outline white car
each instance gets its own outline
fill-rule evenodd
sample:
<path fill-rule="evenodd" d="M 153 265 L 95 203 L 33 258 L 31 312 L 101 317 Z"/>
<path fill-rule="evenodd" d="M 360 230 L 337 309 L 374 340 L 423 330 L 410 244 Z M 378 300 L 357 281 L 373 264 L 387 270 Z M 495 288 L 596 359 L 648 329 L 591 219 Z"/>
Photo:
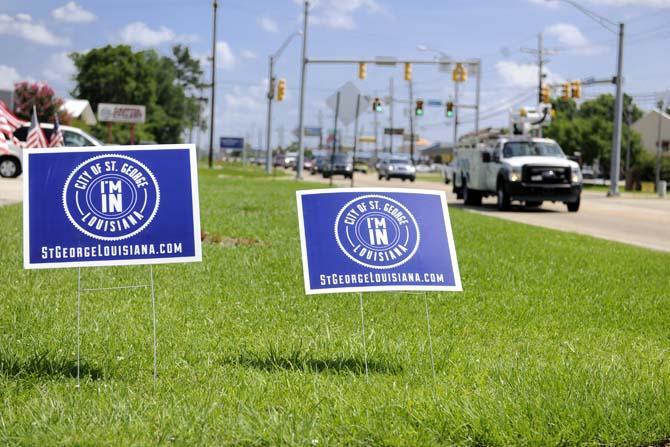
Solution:
<path fill-rule="evenodd" d="M 12 141 L 8 141 L 9 145 L 9 154 L 4 154 L 0 155 L 0 176 L 7 178 L 18 177 L 22 172 L 22 163 L 23 153 L 21 148 L 13 144 Z M 64 146 L 69 147 L 102 146 L 102 143 L 94 137 L 90 135 L 78 128 L 69 126 L 61 125 L 61 130 L 63 134 Z M 25 142 L 29 128 L 27 125 L 18 129 L 14 132 L 14 136 L 20 141 Z M 48 141 L 53 130 L 53 124 L 45 123 L 40 124 Z"/>

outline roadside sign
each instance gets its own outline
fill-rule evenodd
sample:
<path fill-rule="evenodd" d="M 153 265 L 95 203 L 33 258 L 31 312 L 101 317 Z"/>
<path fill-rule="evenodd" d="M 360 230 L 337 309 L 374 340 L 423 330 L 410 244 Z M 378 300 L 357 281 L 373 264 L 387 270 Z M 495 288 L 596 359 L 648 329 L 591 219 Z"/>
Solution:
<path fill-rule="evenodd" d="M 442 191 L 374 188 L 296 191 L 305 289 L 307 294 L 400 290 L 462 291 L 462 288 L 445 195 Z"/>
<path fill-rule="evenodd" d="M 358 137 L 358 141 L 362 143 L 374 143 L 378 140 L 377 139 L 374 135 L 364 135 Z"/>
<path fill-rule="evenodd" d="M 110 122 L 136 124 L 144 123 L 146 118 L 146 113 L 145 106 L 141 105 L 115 104 L 103 103 L 99 103 L 97 110 L 98 120 L 102 122 Z"/>
<path fill-rule="evenodd" d="M 309 137 L 317 137 L 321 136 L 322 132 L 322 128 L 320 127 L 304 127 L 304 136 Z"/>
<path fill-rule="evenodd" d="M 24 268 L 54 268 L 167 263 L 201 261 L 201 245 L 196 153 L 194 145 L 113 146 L 73 148 L 29 149 L 24 151 L 24 187 L 23 220 Z"/>
<path fill-rule="evenodd" d="M 220 137 L 220 149 L 243 149 L 244 145 L 244 138 L 236 137 Z"/>
<path fill-rule="evenodd" d="M 355 120 L 356 116 L 357 106 L 356 108 L 358 94 L 362 94 L 352 81 L 348 81 L 326 100 L 327 105 L 334 111 L 336 109 L 337 99 L 337 93 L 339 90 L 340 94 L 339 119 L 345 126 L 348 125 Z M 369 109 L 369 101 L 366 96 L 361 95 L 361 101 L 360 106 L 358 109 L 358 116 L 359 116 Z"/>
<path fill-rule="evenodd" d="M 384 134 L 387 135 L 403 135 L 404 133 L 404 128 L 384 128 Z"/>

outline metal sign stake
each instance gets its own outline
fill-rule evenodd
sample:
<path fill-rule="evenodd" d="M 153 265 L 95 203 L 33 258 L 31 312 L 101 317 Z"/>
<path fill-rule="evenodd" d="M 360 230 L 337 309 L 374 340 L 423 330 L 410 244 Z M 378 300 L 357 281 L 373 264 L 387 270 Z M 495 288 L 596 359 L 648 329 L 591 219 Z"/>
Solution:
<path fill-rule="evenodd" d="M 81 267 L 78 267 L 77 272 L 77 301 L 76 305 L 77 313 L 77 366 L 77 384 L 76 386 L 79 390 L 80 386 L 80 307 L 81 285 Z"/>
<path fill-rule="evenodd" d="M 369 383 L 368 361 L 367 356 L 366 336 L 365 329 L 364 317 L 363 296 L 363 292 L 359 292 L 359 297 L 361 317 L 362 333 L 364 352 L 364 362 L 365 366 L 366 382 Z"/>
<path fill-rule="evenodd" d="M 431 331 L 430 318 L 429 311 L 429 307 L 427 298 L 428 292 L 424 292 L 424 298 L 426 318 L 430 353 L 431 363 L 433 378 L 435 381 L 436 377 L 435 364 L 434 357 L 432 340 Z"/>

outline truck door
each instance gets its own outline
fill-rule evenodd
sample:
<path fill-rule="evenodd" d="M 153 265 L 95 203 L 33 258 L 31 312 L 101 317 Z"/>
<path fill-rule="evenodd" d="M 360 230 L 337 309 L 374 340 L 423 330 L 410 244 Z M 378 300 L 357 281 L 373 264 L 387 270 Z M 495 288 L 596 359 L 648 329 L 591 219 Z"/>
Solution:
<path fill-rule="evenodd" d="M 496 191 L 497 185 L 497 179 L 498 173 L 502 165 L 501 161 L 502 153 L 502 144 L 498 143 L 495 147 L 491 149 L 491 161 L 486 164 L 486 189 L 489 191 Z"/>

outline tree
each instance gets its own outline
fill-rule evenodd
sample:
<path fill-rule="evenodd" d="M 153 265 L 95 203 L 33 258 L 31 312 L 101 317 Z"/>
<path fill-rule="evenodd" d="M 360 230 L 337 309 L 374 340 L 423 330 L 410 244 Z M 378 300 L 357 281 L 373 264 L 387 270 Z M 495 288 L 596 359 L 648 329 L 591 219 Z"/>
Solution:
<path fill-rule="evenodd" d="M 187 123 L 187 98 L 185 89 L 196 71 L 193 63 L 188 60 L 190 53 L 182 49 L 178 53 L 181 59 L 182 68 L 178 68 L 177 62 L 169 57 L 159 55 L 155 50 L 149 50 L 134 52 L 127 44 L 93 49 L 85 53 L 75 53 L 71 55 L 77 70 L 75 77 L 76 85 L 72 93 L 75 97 L 88 99 L 94 109 L 102 102 L 145 105 L 147 114 L 146 124 L 137 127 L 137 135 L 140 140 L 151 140 L 161 143 L 174 143 L 179 142 Z M 113 133 L 115 142 L 125 143 L 129 141 L 128 125 L 113 125 Z M 100 124 L 91 129 L 98 138 L 104 139 L 107 133 L 106 126 Z"/>
<path fill-rule="evenodd" d="M 552 103 L 556 116 L 546 130 L 545 135 L 558 141 L 561 146 L 569 154 L 580 152 L 585 163 L 592 164 L 598 159 L 603 171 L 608 173 L 610 164 L 614 114 L 614 97 L 607 93 L 592 100 L 585 101 L 579 106 L 572 100 L 557 99 Z M 628 126 L 629 119 L 632 124 L 643 115 L 642 111 L 634 105 L 630 96 L 624 94 L 624 111 L 622 131 L 622 153 L 625 155 L 629 139 L 631 143 L 631 155 L 632 163 L 636 163 L 642 149 L 639 135 Z"/>
<path fill-rule="evenodd" d="M 202 96 L 202 89 L 208 86 L 202 82 L 203 71 L 199 60 L 192 57 L 188 46 L 177 45 L 172 48 L 172 55 L 176 70 L 176 76 L 178 81 L 186 91 L 187 97 L 185 108 L 185 124 L 189 131 L 189 139 L 192 139 L 192 133 L 194 128 L 205 130 L 207 125 L 206 121 L 202 119 L 202 104 L 208 100 Z"/>
<path fill-rule="evenodd" d="M 33 106 L 35 106 L 39 122 L 54 122 L 54 114 L 58 114 L 60 122 L 67 124 L 71 121 L 71 117 L 64 111 L 59 110 L 63 103 L 62 99 L 56 96 L 54 91 L 47 83 L 36 83 L 20 82 L 15 84 L 14 95 L 14 112 L 16 116 L 25 120 L 30 120 L 32 116 Z"/>

